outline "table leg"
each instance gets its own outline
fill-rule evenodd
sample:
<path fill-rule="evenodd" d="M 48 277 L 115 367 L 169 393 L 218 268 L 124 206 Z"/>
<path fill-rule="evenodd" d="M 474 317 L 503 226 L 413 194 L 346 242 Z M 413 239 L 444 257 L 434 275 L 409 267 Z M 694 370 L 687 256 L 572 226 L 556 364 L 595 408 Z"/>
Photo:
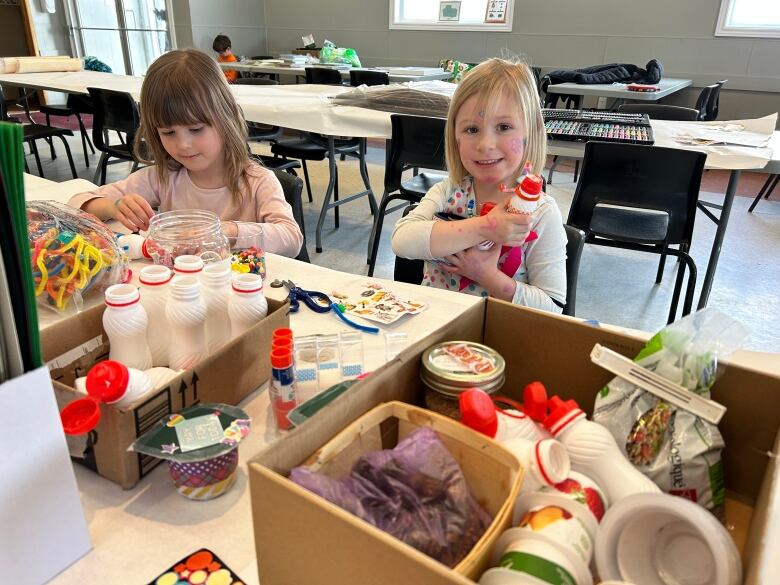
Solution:
<path fill-rule="evenodd" d="M 322 253 L 321 233 L 327 212 L 330 207 L 330 203 L 335 183 L 336 169 L 336 160 L 334 140 L 333 136 L 328 136 L 328 150 L 329 172 L 329 182 L 326 191 L 316 227 L 316 252 Z"/>
<path fill-rule="evenodd" d="M 719 257 L 720 252 L 728 223 L 737 185 L 741 174 L 741 170 L 732 170 L 729 179 L 721 212 L 717 222 L 717 228 L 712 247 L 705 275 L 703 280 L 702 287 L 697 309 L 701 309 L 706 306 L 710 294 Z"/>

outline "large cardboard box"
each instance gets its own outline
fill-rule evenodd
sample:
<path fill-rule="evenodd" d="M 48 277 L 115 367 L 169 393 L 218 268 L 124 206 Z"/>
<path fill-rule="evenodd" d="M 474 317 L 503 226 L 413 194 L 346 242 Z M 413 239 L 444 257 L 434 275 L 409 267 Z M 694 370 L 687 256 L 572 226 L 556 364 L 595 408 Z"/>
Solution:
<path fill-rule="evenodd" d="M 470 340 L 487 344 L 507 358 L 505 393 L 518 399 L 526 382 L 540 379 L 552 392 L 575 399 L 590 412 L 597 390 L 614 376 L 591 363 L 589 353 L 596 342 L 632 358 L 643 345 L 643 340 L 572 320 L 490 299 L 468 311 L 458 320 L 438 330 L 353 387 L 316 416 L 249 462 L 250 483 L 259 573 L 263 585 L 312 583 L 392 585 L 400 583 L 465 584 L 472 582 L 427 557 L 401 553 L 378 540 L 332 512 L 325 501 L 311 503 L 285 476 L 349 423 L 380 402 L 395 400 L 420 403 L 424 391 L 419 375 L 420 354 L 426 347 L 443 340 Z M 729 408 L 720 425 L 725 441 L 724 462 L 728 493 L 727 514 L 735 540 L 742 550 L 746 585 L 780 583 L 776 556 L 780 546 L 780 475 L 777 457 L 780 447 L 780 379 L 733 365 L 724 366 L 713 389 L 713 398 Z"/>
<path fill-rule="evenodd" d="M 271 375 L 268 357 L 271 348 L 272 330 L 289 326 L 289 303 L 268 299 L 269 311 L 267 317 L 239 337 L 234 339 L 191 369 L 183 372 L 151 395 L 123 410 L 102 404 L 100 421 L 97 427 L 85 437 L 69 438 L 69 446 L 74 459 L 127 489 L 132 487 L 162 460 L 126 450 L 136 439 L 163 417 L 193 404 L 217 402 L 235 405 L 264 383 Z M 82 395 L 73 388 L 76 377 L 84 376 L 94 363 L 108 358 L 109 344 L 102 327 L 103 305 L 99 305 L 49 327 L 42 332 L 41 339 L 44 360 L 48 363 L 57 399 L 61 407 Z"/>

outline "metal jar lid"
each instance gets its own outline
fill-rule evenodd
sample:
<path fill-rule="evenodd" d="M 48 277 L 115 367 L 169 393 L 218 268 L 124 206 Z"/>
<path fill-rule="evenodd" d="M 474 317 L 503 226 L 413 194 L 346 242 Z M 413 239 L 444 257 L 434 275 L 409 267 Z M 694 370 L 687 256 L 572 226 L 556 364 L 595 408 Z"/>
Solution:
<path fill-rule="evenodd" d="M 502 387 L 505 379 L 505 359 L 492 348 L 485 345 L 468 341 L 447 341 L 430 347 L 423 353 L 420 374 L 422 381 L 430 388 L 449 397 L 456 398 L 465 388 L 478 387 L 488 393 L 493 393 Z M 449 350 L 461 350 L 470 357 L 463 361 L 454 355 Z"/>

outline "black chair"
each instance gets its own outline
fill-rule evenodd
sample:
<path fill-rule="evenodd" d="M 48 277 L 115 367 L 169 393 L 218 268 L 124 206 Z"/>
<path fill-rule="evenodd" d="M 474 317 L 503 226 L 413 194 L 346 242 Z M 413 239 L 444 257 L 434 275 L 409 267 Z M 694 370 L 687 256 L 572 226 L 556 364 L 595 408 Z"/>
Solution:
<path fill-rule="evenodd" d="M 362 85 L 372 86 L 379 85 L 389 85 L 389 76 L 387 72 L 380 71 L 362 70 L 358 70 L 350 70 L 350 85 L 356 87 Z"/>
<path fill-rule="evenodd" d="M 748 212 L 752 213 L 761 198 L 768 199 L 780 181 L 780 174 L 774 174 L 768 176 L 766 181 L 750 206 Z"/>
<path fill-rule="evenodd" d="M 336 85 L 342 85 L 343 81 L 340 71 L 336 69 L 325 67 L 305 67 L 306 81 L 307 84 Z"/>
<path fill-rule="evenodd" d="M 268 141 L 272 143 L 276 142 L 283 135 L 283 129 L 278 126 L 272 126 L 251 122 L 247 122 L 248 138 L 250 142 L 257 142 Z M 240 77 L 233 83 L 236 85 L 278 85 L 278 81 L 262 77 Z"/>
<path fill-rule="evenodd" d="M 705 153 L 661 147 L 591 141 L 586 144 L 582 171 L 566 223 L 586 231 L 586 243 L 660 254 L 672 254 L 681 259 L 677 275 L 668 322 L 675 320 L 686 265 L 689 271 L 688 283 L 682 312 L 685 316 L 691 311 L 696 277 L 696 266 L 689 254 L 695 219 L 701 179 L 706 157 Z M 677 244 L 680 249 L 670 248 Z"/>
<path fill-rule="evenodd" d="M 399 114 L 391 114 L 392 137 L 387 150 L 383 194 L 368 243 L 368 275 L 373 276 L 385 214 L 401 209 L 402 205 L 387 209 L 391 201 L 402 200 L 407 204 L 419 202 L 431 187 L 444 179 L 443 175 L 424 173 L 417 174 L 404 181 L 402 175 L 405 170 L 419 167 L 429 169 L 446 170 L 445 149 L 445 133 L 446 120 L 442 118 L 432 118 Z"/>
<path fill-rule="evenodd" d="M 72 130 L 59 128 L 34 123 L 22 124 L 23 132 L 23 140 L 28 143 L 35 160 L 40 177 L 44 176 L 36 141 L 41 139 L 50 141 L 55 137 L 59 137 L 62 141 L 65 148 L 73 178 L 78 178 L 70 149 L 65 136 L 73 136 Z M 0 121 L 19 123 L 18 120 L 11 118 L 8 113 L 4 92 L 0 84 Z M 25 158 L 25 167 L 27 168 L 27 163 Z"/>
<path fill-rule="evenodd" d="M 285 198 L 292 208 L 293 216 L 303 235 L 303 243 L 300 251 L 296 259 L 306 262 L 310 262 L 306 244 L 306 235 L 304 221 L 304 217 L 301 194 L 302 196 L 303 183 L 300 178 L 278 169 L 272 169 L 277 178 L 281 183 Z"/>
<path fill-rule="evenodd" d="M 699 111 L 695 109 L 677 106 L 660 104 L 623 104 L 618 107 L 619 112 L 646 114 L 652 119 L 680 121 L 698 121 Z"/>
<path fill-rule="evenodd" d="M 105 184 L 107 167 L 111 158 L 120 159 L 113 162 L 126 161 L 134 163 L 130 172 L 135 172 L 139 164 L 134 155 L 133 142 L 140 123 L 138 106 L 131 94 L 107 89 L 88 87 L 88 91 L 92 99 L 95 111 L 93 119 L 92 137 L 94 145 L 101 153 L 93 182 L 99 185 Z M 125 141 L 118 144 L 108 142 L 108 131 L 114 131 L 125 135 Z"/>
<path fill-rule="evenodd" d="M 564 315 L 574 316 L 575 312 L 577 281 L 581 255 L 586 237 L 585 233 L 577 228 L 563 224 L 567 235 L 566 256 L 566 268 L 567 288 L 566 301 L 563 311 Z M 419 259 L 409 259 L 396 256 L 394 268 L 394 280 L 419 285 L 422 281 L 424 270 L 424 261 Z M 402 215 L 405 216 L 418 205 L 414 202 L 404 210 Z"/>
<path fill-rule="evenodd" d="M 83 114 L 94 114 L 94 107 L 91 100 L 88 96 L 80 94 L 68 94 L 66 105 L 41 105 L 40 112 L 46 115 L 46 125 L 51 125 L 51 116 L 68 117 L 75 116 L 79 125 L 86 168 L 90 166 L 88 147 L 93 155 L 95 150 L 81 116 Z"/>
<path fill-rule="evenodd" d="M 698 120 L 705 121 L 716 120 L 718 115 L 719 105 L 719 96 L 721 88 L 728 80 L 722 79 L 711 85 L 704 87 L 697 99 L 695 109 L 699 110 L 699 115 Z"/>

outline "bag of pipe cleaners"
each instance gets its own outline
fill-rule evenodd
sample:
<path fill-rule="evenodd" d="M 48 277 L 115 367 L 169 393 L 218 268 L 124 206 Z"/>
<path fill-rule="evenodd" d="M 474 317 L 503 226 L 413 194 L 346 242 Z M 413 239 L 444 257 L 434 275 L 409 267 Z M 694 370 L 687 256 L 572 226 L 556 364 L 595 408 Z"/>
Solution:
<path fill-rule="evenodd" d="M 94 216 L 72 207 L 53 201 L 33 201 L 27 203 L 26 210 L 31 261 L 37 301 L 39 306 L 59 312 L 70 311 L 78 312 L 82 310 L 85 296 L 103 292 L 108 286 L 127 281 L 130 275 L 128 259 L 112 231 Z"/>

